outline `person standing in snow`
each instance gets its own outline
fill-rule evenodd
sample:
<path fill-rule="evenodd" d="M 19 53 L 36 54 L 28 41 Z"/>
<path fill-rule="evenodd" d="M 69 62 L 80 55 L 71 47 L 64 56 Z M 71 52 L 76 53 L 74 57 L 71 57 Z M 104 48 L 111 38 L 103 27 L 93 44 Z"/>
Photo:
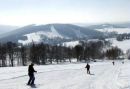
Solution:
<path fill-rule="evenodd" d="M 115 65 L 115 62 L 113 60 L 112 64 Z"/>
<path fill-rule="evenodd" d="M 85 68 L 87 68 L 87 74 L 90 74 L 90 64 L 89 66 L 88 62 Z"/>
<path fill-rule="evenodd" d="M 34 72 L 38 72 L 36 71 L 35 71 L 33 67 L 34 65 L 32 62 L 30 66 L 29 64 L 28 70 L 29 80 L 27 84 L 28 85 L 34 85 L 35 78 L 34 73 Z"/>

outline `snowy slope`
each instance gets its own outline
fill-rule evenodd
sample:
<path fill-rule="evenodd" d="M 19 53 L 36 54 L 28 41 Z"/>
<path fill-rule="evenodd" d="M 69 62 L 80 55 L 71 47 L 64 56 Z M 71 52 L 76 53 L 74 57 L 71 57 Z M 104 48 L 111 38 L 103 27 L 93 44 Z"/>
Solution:
<path fill-rule="evenodd" d="M 121 64 L 121 61 L 117 61 L 114 63 L 116 63 L 114 67 L 111 62 L 112 61 L 104 61 L 106 62 L 101 62 L 91 63 L 91 75 L 87 75 L 86 72 L 85 65 L 84 63 L 70 64 L 53 65 L 39 66 L 35 66 L 35 69 L 39 72 L 35 74 L 36 78 L 35 84 L 36 82 L 37 88 L 35 89 L 130 89 L 130 74 L 129 70 L 130 66 L 130 61 L 126 61 L 125 64 Z M 0 89 L 31 89 L 31 87 L 26 85 L 26 84 L 28 80 L 27 71 L 27 67 L 17 67 L 11 68 L 5 67 L 7 68 L 0 68 Z"/>
<path fill-rule="evenodd" d="M 42 42 L 51 44 L 51 41 L 53 45 L 53 43 L 57 43 L 57 44 L 63 41 L 63 40 L 67 40 L 69 39 L 74 40 L 72 39 L 78 40 L 86 37 L 87 38 L 99 37 L 105 34 L 102 34 L 104 33 L 95 30 L 83 27 L 78 26 L 71 24 L 54 24 L 38 25 L 33 24 L 31 25 L 25 26 L 10 32 L 6 34 L 2 34 L 4 35 L 0 36 L 0 41 L 2 42 L 6 42 L 11 41 L 13 42 L 26 44 L 32 42 L 32 41 L 37 42 L 41 42 L 42 40 Z M 58 39 L 58 40 L 56 39 L 57 37 Z"/>
<path fill-rule="evenodd" d="M 117 41 L 115 38 L 111 38 L 113 39 L 108 39 L 112 42 L 112 46 L 116 46 L 121 49 L 122 49 L 125 54 L 127 50 L 130 49 L 130 40 Z"/>
<path fill-rule="evenodd" d="M 40 31 L 32 33 L 30 33 L 25 35 L 23 35 L 27 37 L 27 40 L 18 40 L 18 42 L 23 44 L 24 45 L 31 43 L 32 41 L 36 43 L 42 42 L 42 39 L 47 38 L 51 38 L 49 39 L 59 37 L 59 38 L 63 38 L 56 30 L 52 24 L 51 29 L 51 31 L 45 31 L 47 32 L 43 31 Z"/>
<path fill-rule="evenodd" d="M 106 32 L 117 32 L 118 34 L 129 33 L 130 33 L 130 28 L 105 28 L 103 29 L 96 29 L 97 31 Z"/>
<path fill-rule="evenodd" d="M 39 33 L 42 33 L 40 32 L 34 32 L 36 33 L 32 33 L 24 35 L 25 36 L 27 37 L 27 40 L 18 40 L 18 42 L 23 44 L 24 45 L 25 45 L 32 42 L 40 42 L 41 38 Z"/>
<path fill-rule="evenodd" d="M 78 41 L 76 41 L 64 42 L 62 45 L 66 47 L 75 47 L 77 45 L 81 45 L 80 41 L 76 40 Z M 101 40 L 98 39 L 89 39 L 91 40 L 87 40 L 87 42 L 96 42 Z"/>
<path fill-rule="evenodd" d="M 68 47 L 74 47 L 79 44 L 79 41 L 73 41 L 69 42 L 65 42 L 64 41 L 63 46 Z"/>
<path fill-rule="evenodd" d="M 51 36 L 48 38 L 60 37 L 58 38 L 63 38 L 62 35 L 60 35 L 54 27 L 55 26 L 51 26 L 51 30 L 52 32 L 51 33 L 46 35 L 47 36 Z"/>

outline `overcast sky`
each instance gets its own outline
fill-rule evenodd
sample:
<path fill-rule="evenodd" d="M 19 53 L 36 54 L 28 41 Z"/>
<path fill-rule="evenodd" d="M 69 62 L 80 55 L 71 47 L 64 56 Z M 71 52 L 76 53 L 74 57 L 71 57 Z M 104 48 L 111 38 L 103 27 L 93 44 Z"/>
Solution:
<path fill-rule="evenodd" d="M 93 23 L 112 22 L 121 22 L 130 21 L 130 0 L 0 0 L 0 24 L 13 25 L 18 25 L 22 26 L 23 25 L 34 24 L 38 24 L 57 23 Z"/>

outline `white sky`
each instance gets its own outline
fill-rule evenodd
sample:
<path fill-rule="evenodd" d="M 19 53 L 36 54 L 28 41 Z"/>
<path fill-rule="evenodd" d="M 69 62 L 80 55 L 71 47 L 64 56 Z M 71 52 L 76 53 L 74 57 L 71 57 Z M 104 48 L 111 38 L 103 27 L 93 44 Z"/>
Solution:
<path fill-rule="evenodd" d="M 130 0 L 0 0 L 0 24 L 11 25 L 19 25 L 21 26 L 31 24 L 38 24 L 57 23 L 93 23 L 112 22 L 121 22 L 130 21 Z"/>

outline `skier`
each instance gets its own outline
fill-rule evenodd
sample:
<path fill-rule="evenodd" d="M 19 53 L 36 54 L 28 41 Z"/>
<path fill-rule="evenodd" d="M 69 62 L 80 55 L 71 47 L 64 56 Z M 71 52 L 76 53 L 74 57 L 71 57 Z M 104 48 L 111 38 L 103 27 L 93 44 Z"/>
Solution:
<path fill-rule="evenodd" d="M 33 67 L 34 65 L 32 62 L 30 66 L 29 64 L 28 70 L 29 80 L 27 84 L 28 85 L 32 85 L 30 86 L 36 85 L 34 83 L 35 79 L 34 72 L 38 72 L 36 71 L 35 71 Z"/>
<path fill-rule="evenodd" d="M 90 74 L 90 64 L 89 66 L 88 62 L 85 68 L 87 68 L 87 74 Z"/>
<path fill-rule="evenodd" d="M 115 65 L 115 62 L 113 60 L 112 64 Z"/>

